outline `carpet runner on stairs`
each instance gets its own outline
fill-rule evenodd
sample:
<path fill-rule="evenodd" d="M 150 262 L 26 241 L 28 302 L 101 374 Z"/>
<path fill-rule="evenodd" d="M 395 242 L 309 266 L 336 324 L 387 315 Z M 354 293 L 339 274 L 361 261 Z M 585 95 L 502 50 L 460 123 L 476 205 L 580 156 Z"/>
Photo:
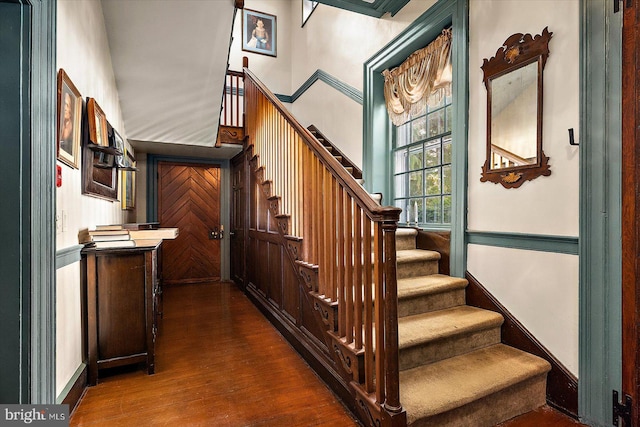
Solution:
<path fill-rule="evenodd" d="M 416 249 L 416 229 L 400 228 L 397 232 L 398 297 L 400 366 L 400 400 L 406 411 L 409 426 L 489 427 L 544 405 L 546 398 L 546 376 L 551 367 L 545 360 L 500 343 L 500 328 L 504 319 L 500 314 L 465 305 L 466 280 L 438 274 L 439 253 Z"/>

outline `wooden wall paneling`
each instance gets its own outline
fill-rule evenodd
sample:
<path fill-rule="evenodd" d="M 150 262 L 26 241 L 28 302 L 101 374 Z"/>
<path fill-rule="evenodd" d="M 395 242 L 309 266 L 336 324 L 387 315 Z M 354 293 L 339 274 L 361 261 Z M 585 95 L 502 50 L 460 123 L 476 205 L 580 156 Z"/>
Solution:
<path fill-rule="evenodd" d="M 283 296 L 282 307 L 283 311 L 291 321 L 297 325 L 301 325 L 300 304 L 301 289 L 298 283 L 298 276 L 293 268 L 283 268 Z"/>
<path fill-rule="evenodd" d="M 269 293 L 268 295 L 271 302 L 278 308 L 280 308 L 282 304 L 283 282 L 283 265 L 282 254 L 283 256 L 282 246 L 274 242 L 270 242 L 267 244 L 268 256 L 268 281 Z"/>
<path fill-rule="evenodd" d="M 633 425 L 640 424 L 640 355 L 638 343 L 640 339 L 639 319 L 640 295 L 639 271 L 640 223 L 638 216 L 640 209 L 640 200 L 637 196 L 640 185 L 640 168 L 638 164 L 640 145 L 640 74 L 638 71 L 640 64 L 640 6 L 637 0 L 624 6 L 622 42 L 622 211 L 622 385 L 620 400 L 624 400 L 624 393 L 632 397 L 631 420 Z"/>

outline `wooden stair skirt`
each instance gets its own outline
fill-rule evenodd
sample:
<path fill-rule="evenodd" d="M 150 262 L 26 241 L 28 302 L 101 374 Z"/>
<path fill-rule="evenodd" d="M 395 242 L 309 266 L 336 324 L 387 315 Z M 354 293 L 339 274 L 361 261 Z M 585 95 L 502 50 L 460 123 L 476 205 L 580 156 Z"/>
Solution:
<path fill-rule="evenodd" d="M 411 229 L 398 229 L 396 235 L 398 292 L 400 388 L 401 403 L 406 413 L 406 426 L 492 426 L 545 404 L 546 375 L 550 367 L 546 361 L 501 343 L 500 328 L 503 321 L 501 314 L 465 305 L 466 280 L 438 274 L 439 253 L 416 249 L 417 230 Z M 265 231 L 282 234 L 281 247 L 274 250 L 268 242 L 269 265 L 275 259 L 283 271 L 276 274 L 271 270 L 264 271 L 259 267 L 259 276 L 271 277 L 293 275 L 296 271 L 287 273 L 287 268 L 296 270 L 303 281 L 296 314 L 287 309 L 287 294 L 292 290 L 259 283 L 260 279 L 249 280 L 249 288 L 258 296 L 254 301 L 282 314 L 280 321 L 291 321 L 288 327 L 299 328 L 302 345 L 316 350 L 314 356 L 322 358 L 321 365 L 330 365 L 331 369 L 320 372 L 328 384 L 340 384 L 342 391 L 338 393 L 366 425 L 404 425 L 405 418 L 384 410 L 360 386 L 364 381 L 364 351 L 355 349 L 337 334 L 339 305 L 318 292 L 318 267 L 300 259 L 302 240 L 288 235 L 287 216 L 280 215 L 269 182 L 259 181 L 263 173 L 257 168 L 254 172 L 255 189 L 260 191 L 263 205 L 269 207 L 266 216 L 269 220 Z M 258 259 L 264 245 L 257 239 L 249 246 L 259 250 L 248 259 Z M 294 278 L 288 285 L 296 288 Z M 327 381 L 326 375 L 334 376 Z M 317 359 L 311 365 L 318 365 Z"/>

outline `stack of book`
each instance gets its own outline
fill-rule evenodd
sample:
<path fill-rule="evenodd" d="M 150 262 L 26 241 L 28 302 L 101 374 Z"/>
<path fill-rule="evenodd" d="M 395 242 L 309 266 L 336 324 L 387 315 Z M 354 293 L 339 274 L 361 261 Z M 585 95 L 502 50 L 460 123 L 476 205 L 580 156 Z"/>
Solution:
<path fill-rule="evenodd" d="M 98 248 L 146 247 L 151 246 L 155 246 L 164 239 L 175 239 L 178 235 L 178 228 L 167 228 L 139 229 L 128 224 L 110 225 L 98 226 L 93 230 L 82 230 L 79 234 L 79 243 L 89 245 Z"/>

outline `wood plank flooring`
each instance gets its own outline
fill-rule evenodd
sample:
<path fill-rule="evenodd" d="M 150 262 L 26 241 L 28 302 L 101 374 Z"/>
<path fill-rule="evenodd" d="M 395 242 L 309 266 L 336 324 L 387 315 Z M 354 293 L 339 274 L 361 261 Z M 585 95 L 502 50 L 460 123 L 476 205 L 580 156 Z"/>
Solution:
<path fill-rule="evenodd" d="M 156 349 L 156 374 L 148 377 L 142 369 L 123 369 L 116 375 L 101 374 L 99 385 L 88 389 L 71 419 L 70 426 L 195 426 L 238 427 L 269 426 L 306 427 L 310 426 L 343 427 L 360 425 L 297 354 L 235 285 L 228 283 L 214 283 L 165 287 L 164 316 Z M 503 423 L 502 427 L 574 427 L 582 424 L 546 407 Z"/>
<path fill-rule="evenodd" d="M 89 389 L 71 418 L 71 426 L 264 426 L 354 426 L 358 424 L 338 400 L 246 297 L 233 284 L 225 283 L 187 285 L 165 288 L 164 301 L 164 317 L 157 343 L 155 375 L 147 376 L 142 369 L 100 379 L 98 385 Z"/>

